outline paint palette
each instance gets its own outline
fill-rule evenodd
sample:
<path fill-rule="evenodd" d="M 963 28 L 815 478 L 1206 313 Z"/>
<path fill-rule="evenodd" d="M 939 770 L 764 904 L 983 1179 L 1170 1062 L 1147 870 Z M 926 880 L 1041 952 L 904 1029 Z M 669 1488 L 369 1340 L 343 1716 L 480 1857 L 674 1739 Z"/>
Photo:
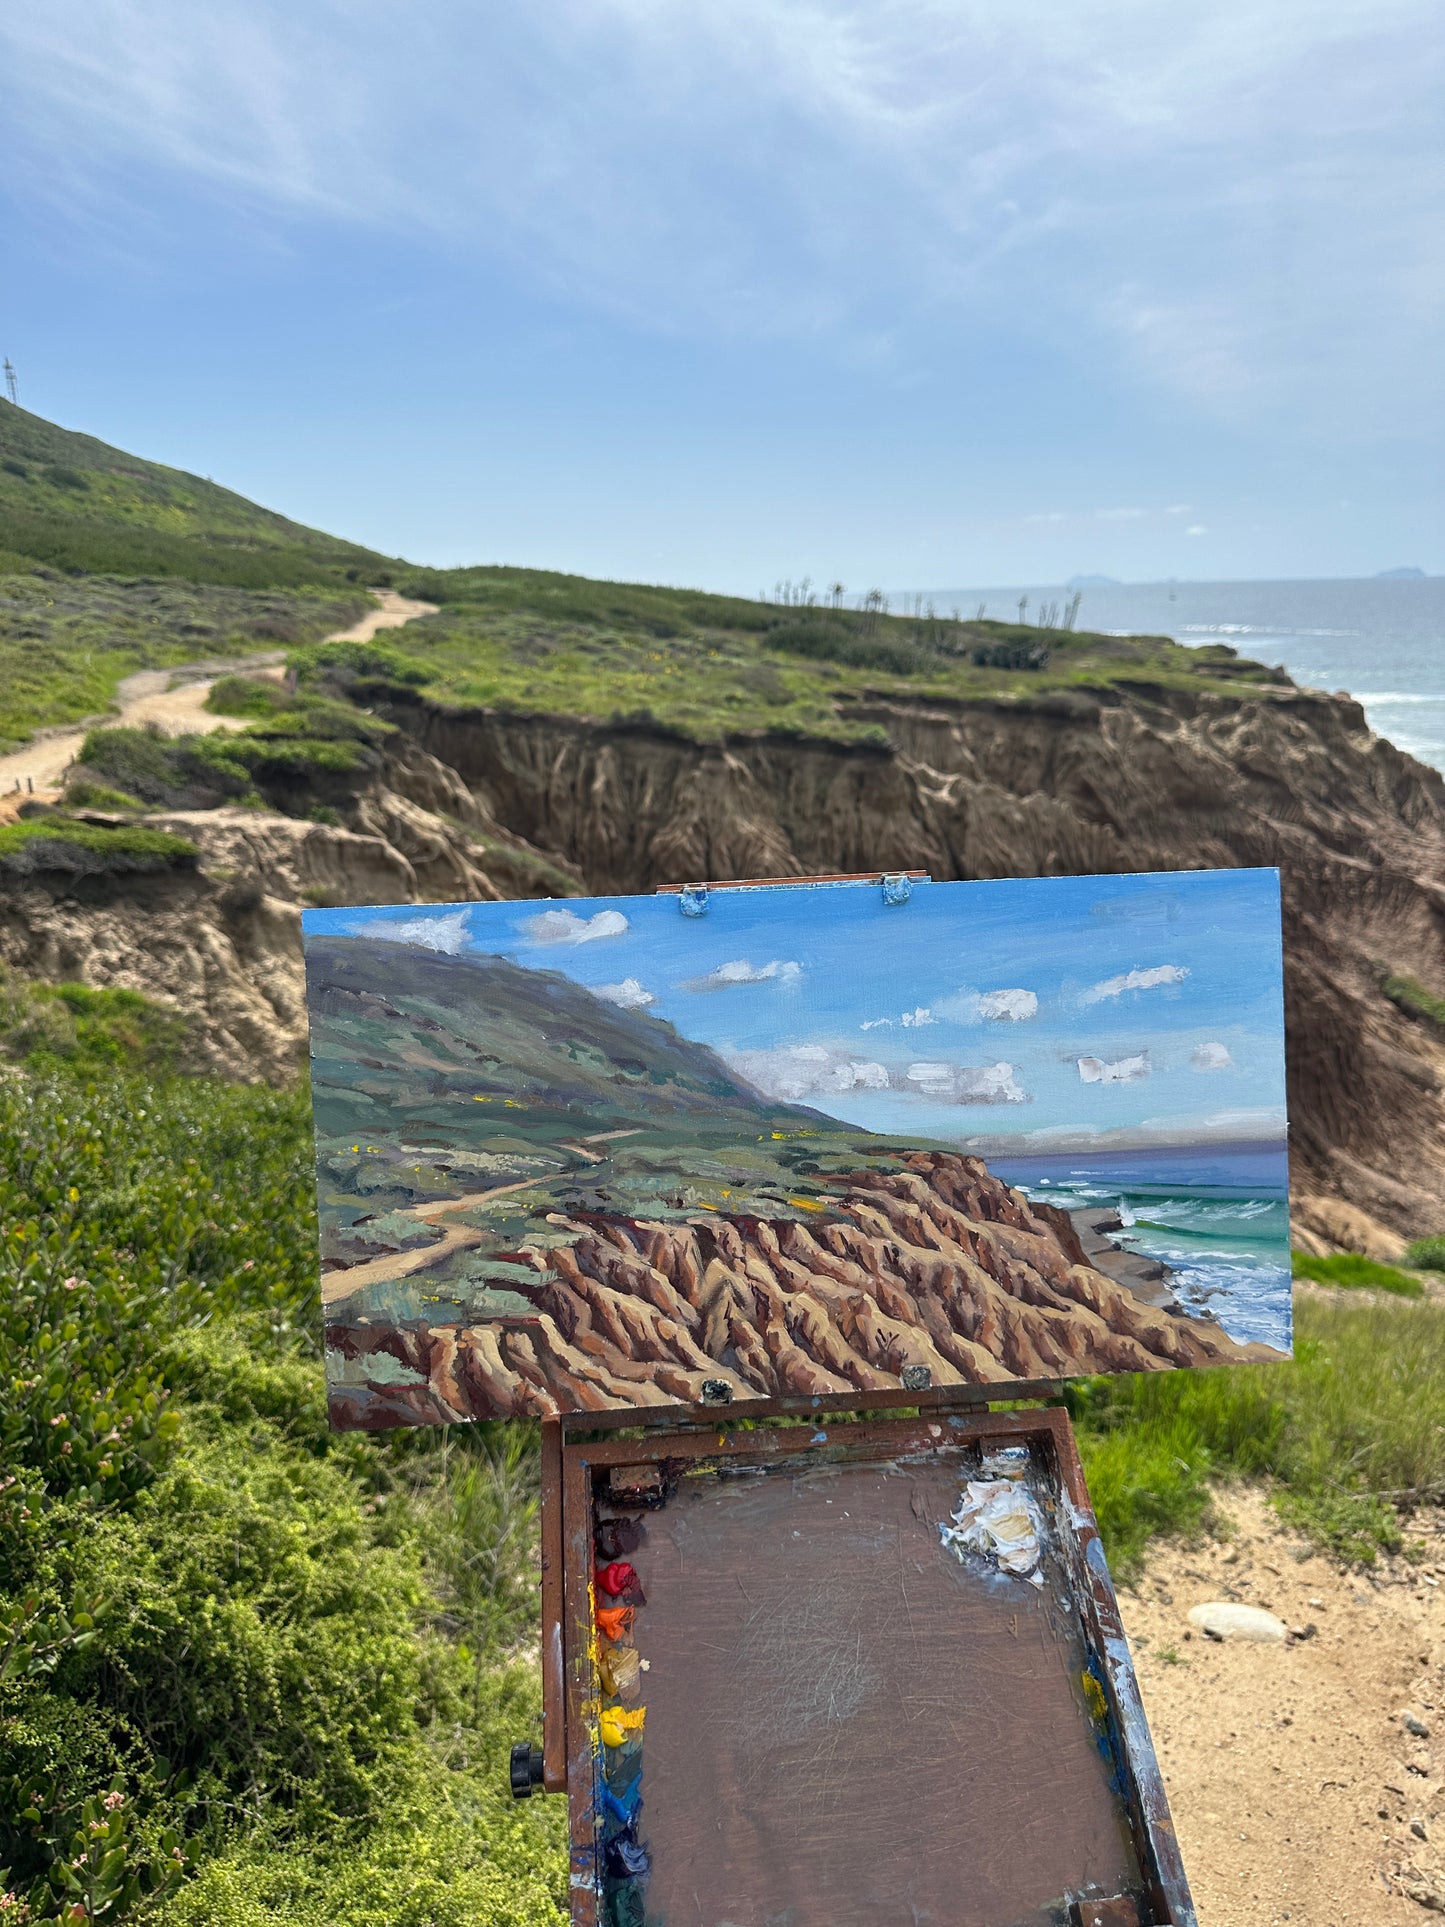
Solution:
<path fill-rule="evenodd" d="M 547 1426 L 544 1586 L 547 1779 L 569 1791 L 574 1927 L 1047 1927 L 1192 1927 L 1194 1917 L 1112 1592 L 1064 1412 L 1053 1410 L 755 1431 L 675 1430 L 638 1439 L 563 1440 L 560 1424 Z"/>

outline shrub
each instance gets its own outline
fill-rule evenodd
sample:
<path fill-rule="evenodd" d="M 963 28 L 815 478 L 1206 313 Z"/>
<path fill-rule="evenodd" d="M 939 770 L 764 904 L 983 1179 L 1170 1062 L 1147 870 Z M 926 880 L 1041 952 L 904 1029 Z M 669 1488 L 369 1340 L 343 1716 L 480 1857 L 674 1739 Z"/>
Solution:
<path fill-rule="evenodd" d="M 67 779 L 65 793 L 66 803 L 72 807 L 112 811 L 137 811 L 145 807 L 139 799 L 122 791 L 89 781 L 82 777 Z"/>
<path fill-rule="evenodd" d="M 19 875 L 54 872 L 84 875 L 149 873 L 195 867 L 197 849 L 189 840 L 150 828 L 129 825 L 112 828 L 79 822 L 58 816 L 0 826 L 0 870 Z"/>
<path fill-rule="evenodd" d="M 1407 1015 L 1427 1022 L 1445 1031 L 1445 1000 L 1408 975 L 1389 974 L 1384 979 L 1381 987 L 1385 996 Z"/>
<path fill-rule="evenodd" d="M 1357 1254 L 1349 1253 L 1321 1257 L 1296 1251 L 1292 1256 L 1293 1276 L 1325 1285 L 1347 1289 L 1358 1288 L 1384 1291 L 1398 1296 L 1415 1298 L 1422 1296 L 1422 1286 L 1418 1280 L 1392 1266 L 1381 1264 Z"/>
<path fill-rule="evenodd" d="M 0 1048 L 35 1071 L 62 1064 L 89 1072 L 110 1068 L 161 1070 L 169 1068 L 184 1054 L 188 1038 L 187 1021 L 130 989 L 69 984 L 52 985 L 0 975 Z"/>
<path fill-rule="evenodd" d="M 1417 1269 L 1436 1271 L 1445 1271 L 1445 1236 L 1437 1235 L 1417 1240 L 1408 1246 L 1402 1258 L 1403 1263 Z"/>
<path fill-rule="evenodd" d="M 783 623 L 763 635 L 763 646 L 792 654 L 854 666 L 878 668 L 905 675 L 933 667 L 933 659 L 909 642 L 871 633 L 841 617 L 821 615 Z"/>
<path fill-rule="evenodd" d="M 219 715 L 258 718 L 268 717 L 286 707 L 289 699 L 285 690 L 273 681 L 239 675 L 229 675 L 220 678 L 213 684 L 205 705 L 208 710 Z"/>

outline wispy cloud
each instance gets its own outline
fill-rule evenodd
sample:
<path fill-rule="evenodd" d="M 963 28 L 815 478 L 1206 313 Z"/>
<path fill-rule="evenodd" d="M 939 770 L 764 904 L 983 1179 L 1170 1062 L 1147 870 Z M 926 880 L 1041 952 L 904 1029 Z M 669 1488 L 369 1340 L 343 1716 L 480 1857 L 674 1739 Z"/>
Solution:
<path fill-rule="evenodd" d="M 1120 997 L 1126 993 L 1172 986 L 1182 983 L 1189 974 L 1188 968 L 1172 965 L 1163 965 L 1142 969 L 1136 968 L 1097 983 L 1083 992 L 1080 1001 L 1086 1005 Z"/>
<path fill-rule="evenodd" d="M 1024 1103 L 1030 1099 L 1017 1080 L 1016 1067 L 1006 1062 L 974 1067 L 949 1061 L 920 1061 L 903 1064 L 888 1064 L 860 1057 L 842 1047 L 827 1043 L 788 1046 L 766 1051 L 728 1052 L 728 1062 L 757 1089 L 774 1098 L 793 1102 L 838 1095 L 889 1092 L 911 1098 L 959 1106 Z"/>
<path fill-rule="evenodd" d="M 971 989 L 963 989 L 938 1002 L 935 1007 L 939 1015 L 948 1021 L 966 1024 L 989 1022 L 1023 1022 L 1034 1018 L 1038 1014 L 1039 1002 L 1037 994 L 1027 988 L 1015 987 L 982 992 Z"/>
<path fill-rule="evenodd" d="M 353 933 L 375 940 L 419 946 L 443 954 L 458 956 L 467 946 L 467 911 L 460 910 L 436 917 L 425 915 L 407 919 L 371 918 L 353 923 L 350 927 Z"/>
<path fill-rule="evenodd" d="M 0 19 L 9 121 L 38 190 L 76 200 L 152 166 L 205 185 L 237 204 L 318 213 L 507 261 L 536 281 L 664 331 L 835 338 L 847 354 L 892 353 L 898 315 L 987 317 L 1003 293 L 1037 339 L 1076 351 L 1081 337 L 1206 410 L 1301 404 L 1333 370 L 1329 428 L 1362 411 L 1383 422 L 1430 369 L 1424 354 L 1441 295 L 1435 245 L 1443 193 L 1436 121 L 1442 52 L 1432 0 L 1214 0 L 1188 11 L 1141 8 L 1135 0 L 1023 0 L 998 17 L 941 0 L 715 0 L 540 0 L 518 9 L 437 0 L 422 13 L 380 0 L 208 0 L 51 0 Z"/>
<path fill-rule="evenodd" d="M 560 945 L 571 946 L 623 935 L 629 928 L 628 918 L 622 913 L 614 910 L 599 911 L 586 919 L 569 910 L 549 910 L 526 919 L 522 926 L 530 942 L 539 945 Z"/>
<path fill-rule="evenodd" d="M 725 962 L 706 974 L 683 981 L 680 987 L 695 992 L 714 992 L 772 982 L 788 986 L 797 984 L 802 978 L 802 967 L 795 961 L 774 960 L 757 967 L 747 960 L 739 959 Z"/>

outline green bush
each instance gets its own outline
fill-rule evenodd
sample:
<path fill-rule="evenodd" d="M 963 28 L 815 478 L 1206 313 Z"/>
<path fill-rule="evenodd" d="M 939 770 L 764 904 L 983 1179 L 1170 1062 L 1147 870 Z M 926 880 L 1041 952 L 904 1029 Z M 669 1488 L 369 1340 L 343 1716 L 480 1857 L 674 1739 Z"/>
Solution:
<path fill-rule="evenodd" d="M 883 669 L 898 674 L 912 674 L 933 665 L 933 657 L 904 639 L 871 632 L 841 616 L 818 615 L 786 622 L 768 630 L 762 639 L 766 649 L 847 665 Z"/>
<path fill-rule="evenodd" d="M 1384 995 L 1406 1014 L 1445 1030 L 1445 999 L 1428 989 L 1411 976 L 1400 974 L 1389 974 L 1383 979 L 1382 988 Z"/>
<path fill-rule="evenodd" d="M 40 1913 L 71 1902 L 77 1832 L 106 1844 L 95 1920 L 157 1914 L 172 1927 L 202 1922 L 499 1922 L 558 1927 L 565 1917 L 563 1815 L 546 1802 L 514 1809 L 505 1791 L 507 1745 L 537 1724 L 535 1667 L 511 1656 L 534 1621 L 535 1442 L 520 1428 L 466 1428 L 438 1437 L 363 1440 L 328 1436 L 319 1359 L 309 1122 L 304 1094 L 110 1075 L 89 1084 L 61 1075 L 0 1083 L 0 1653 L 0 1867 Z M 183 1867 L 195 1877 L 165 1899 Z"/>
<path fill-rule="evenodd" d="M 66 782 L 65 799 L 70 807 L 110 811 L 137 811 L 145 807 L 139 799 L 122 791 L 80 778 Z"/>
<path fill-rule="evenodd" d="M 1418 1240 L 1411 1244 L 1403 1255 L 1402 1263 L 1417 1269 L 1445 1271 L 1445 1236 L 1437 1235 Z"/>
<path fill-rule="evenodd" d="M 56 985 L 21 980 L 0 971 L 0 1050 L 36 1071 L 65 1065 L 79 1070 L 128 1069 L 163 1070 L 172 1067 L 186 1052 L 188 1025 L 178 1014 L 163 1009 L 135 991 L 121 988 L 98 988 L 76 983 Z"/>
<path fill-rule="evenodd" d="M 206 701 L 206 709 L 220 715 L 253 718 L 267 718 L 288 704 L 287 694 L 277 682 L 241 675 L 228 675 L 220 678 L 213 684 Z"/>
<path fill-rule="evenodd" d="M 1392 1266 L 1385 1265 L 1353 1253 L 1339 1254 L 1322 1257 L 1295 1251 L 1292 1255 L 1293 1276 L 1329 1286 L 1347 1289 L 1373 1289 L 1408 1298 L 1418 1298 L 1423 1294 L 1420 1281 Z"/>
<path fill-rule="evenodd" d="M 0 870 L 22 875 L 50 871 L 83 874 L 145 873 L 195 866 L 196 846 L 186 839 L 144 826 L 128 825 L 109 827 L 53 816 L 0 826 Z"/>

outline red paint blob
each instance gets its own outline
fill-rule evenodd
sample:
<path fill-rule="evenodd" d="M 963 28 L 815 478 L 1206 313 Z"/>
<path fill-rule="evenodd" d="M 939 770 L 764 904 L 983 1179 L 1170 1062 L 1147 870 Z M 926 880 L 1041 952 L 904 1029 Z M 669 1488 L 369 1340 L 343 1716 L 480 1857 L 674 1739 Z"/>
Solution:
<path fill-rule="evenodd" d="M 624 1594 L 637 1583 L 637 1575 L 633 1566 L 627 1561 L 615 1561 L 597 1570 L 597 1582 L 603 1591 L 614 1596 Z"/>

